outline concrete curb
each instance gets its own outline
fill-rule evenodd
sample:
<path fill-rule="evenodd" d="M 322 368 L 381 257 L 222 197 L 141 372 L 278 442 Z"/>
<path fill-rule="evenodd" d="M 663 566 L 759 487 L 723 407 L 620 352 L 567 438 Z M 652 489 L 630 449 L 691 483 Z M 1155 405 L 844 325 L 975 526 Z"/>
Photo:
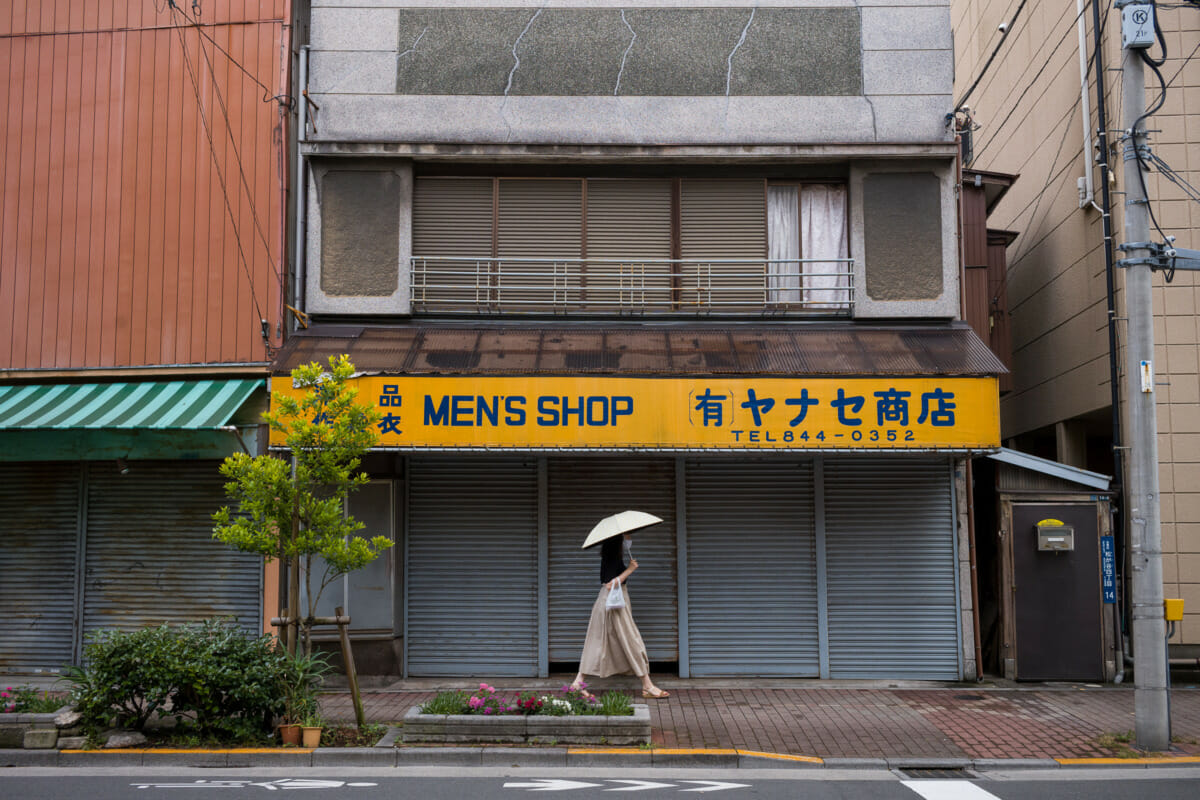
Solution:
<path fill-rule="evenodd" d="M 402 767 L 424 766 L 574 767 L 644 768 L 655 767 L 690 768 L 789 769 L 958 769 L 984 771 L 1023 769 L 1092 768 L 1140 768 L 1200 765 L 1200 757 L 1186 756 L 1127 759 L 1097 758 L 1004 758 L 968 759 L 898 756 L 883 758 L 825 758 L 725 749 L 622 748 L 465 746 L 390 747 L 378 746 L 365 748 L 186 750 L 97 750 L 93 751 L 0 749 L 0 767 L 229 767 L 317 767 L 340 766 Z"/>

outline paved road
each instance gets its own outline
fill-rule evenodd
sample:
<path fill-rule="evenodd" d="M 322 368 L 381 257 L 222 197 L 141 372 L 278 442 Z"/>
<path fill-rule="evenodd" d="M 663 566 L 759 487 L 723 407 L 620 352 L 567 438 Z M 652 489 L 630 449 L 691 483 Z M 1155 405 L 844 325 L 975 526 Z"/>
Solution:
<path fill-rule="evenodd" d="M 917 779 L 889 770 L 677 770 L 640 769 L 621 772 L 605 769 L 545 770 L 451 769 L 391 769 L 219 770 L 157 768 L 92 770 L 20 768 L 6 770 L 0 780 L 0 800 L 126 800 L 131 797 L 147 800 L 236 800 L 275 796 L 267 793 L 285 791 L 290 796 L 328 800 L 518 800 L 549 795 L 566 800 L 609 800 L 631 798 L 687 800 L 701 795 L 712 800 L 1027 800 L 1124 800 L 1134 796 L 1162 800 L 1194 800 L 1200 781 L 1199 768 L 1174 767 L 1157 769 L 1020 770 L 988 772 L 972 776 Z"/>

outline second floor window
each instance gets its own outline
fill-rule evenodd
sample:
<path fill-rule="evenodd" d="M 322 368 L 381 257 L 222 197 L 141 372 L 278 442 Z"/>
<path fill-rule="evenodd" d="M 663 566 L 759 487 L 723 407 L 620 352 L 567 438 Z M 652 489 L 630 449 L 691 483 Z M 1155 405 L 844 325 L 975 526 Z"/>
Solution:
<path fill-rule="evenodd" d="M 455 304 L 490 304 L 492 310 L 670 313 L 762 313 L 766 311 L 844 311 L 849 309 L 845 187 L 839 184 L 774 184 L 761 179 L 693 178 L 557 178 L 417 177 L 415 184 L 413 217 L 414 301 L 424 311 L 456 311 Z"/>
<path fill-rule="evenodd" d="M 767 191 L 769 262 L 768 295 L 774 302 L 785 305 L 799 304 L 811 309 L 835 309 L 844 307 L 849 302 L 849 278 L 840 259 L 848 258 L 848 235 L 845 185 L 837 184 L 769 184 Z"/>

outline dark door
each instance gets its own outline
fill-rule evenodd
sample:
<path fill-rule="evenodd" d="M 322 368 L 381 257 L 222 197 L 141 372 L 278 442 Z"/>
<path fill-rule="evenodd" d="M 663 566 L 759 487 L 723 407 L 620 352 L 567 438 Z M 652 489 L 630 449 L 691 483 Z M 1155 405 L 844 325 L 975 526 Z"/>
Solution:
<path fill-rule="evenodd" d="M 1023 680 L 1103 680 L 1099 546 L 1097 509 L 1094 505 L 1013 505 L 1013 548 L 1017 678 Z M 1036 524 L 1044 519 L 1055 519 L 1074 527 L 1074 551 L 1038 551 Z"/>

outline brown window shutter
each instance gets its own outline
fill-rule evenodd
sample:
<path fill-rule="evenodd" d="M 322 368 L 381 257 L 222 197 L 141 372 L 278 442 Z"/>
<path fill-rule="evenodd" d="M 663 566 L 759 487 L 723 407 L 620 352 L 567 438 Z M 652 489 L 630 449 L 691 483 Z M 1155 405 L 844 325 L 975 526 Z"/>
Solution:
<path fill-rule="evenodd" d="M 586 297 L 588 310 L 611 310 L 631 306 L 650 311 L 665 311 L 671 309 L 671 249 L 672 184 L 670 179 L 653 180 L 633 179 L 589 179 L 587 186 L 587 255 L 589 262 L 586 277 Z"/>
<path fill-rule="evenodd" d="M 572 304 L 578 300 L 580 263 L 582 252 L 582 180 L 501 179 L 499 183 L 497 256 L 500 260 L 498 280 L 500 304 L 519 303 L 525 310 L 546 310 L 559 306 L 563 311 L 578 307 Z M 520 261 L 519 257 L 561 260 L 556 262 Z"/>
<path fill-rule="evenodd" d="M 413 251 L 416 256 L 441 257 L 450 256 L 488 258 L 492 255 L 493 196 L 491 178 L 416 178 L 414 186 L 413 230 Z"/>
<path fill-rule="evenodd" d="M 762 180 L 710 180 L 682 180 L 680 204 L 680 255 L 685 261 L 700 261 L 700 264 L 684 264 L 679 298 L 685 308 L 690 304 L 712 305 L 714 311 L 739 312 L 762 310 L 765 300 L 766 276 L 766 228 L 765 185 Z M 752 263 L 732 264 L 712 263 L 731 259 L 748 260 Z"/>
<path fill-rule="evenodd" d="M 419 177 L 415 180 L 412 222 L 412 241 L 414 260 L 414 303 L 433 311 L 472 308 L 488 303 L 493 241 L 493 178 L 453 178 Z M 448 257 L 480 259 L 474 262 L 440 260 Z"/>

